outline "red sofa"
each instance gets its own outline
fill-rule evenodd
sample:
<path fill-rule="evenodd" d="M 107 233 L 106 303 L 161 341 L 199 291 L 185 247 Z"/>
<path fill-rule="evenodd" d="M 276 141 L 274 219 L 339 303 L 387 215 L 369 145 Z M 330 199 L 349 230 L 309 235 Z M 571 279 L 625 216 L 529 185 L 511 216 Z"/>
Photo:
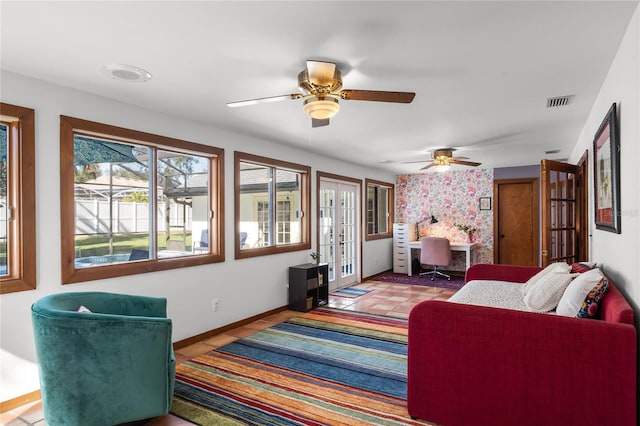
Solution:
<path fill-rule="evenodd" d="M 415 306 L 409 315 L 407 408 L 412 417 L 448 426 L 467 425 L 636 425 L 636 332 L 633 309 L 609 279 L 610 286 L 600 306 L 600 319 L 584 319 L 440 301 L 425 301 Z M 474 280 L 495 280 L 524 283 L 542 268 L 504 265 L 474 265 L 466 272 L 465 283 Z"/>

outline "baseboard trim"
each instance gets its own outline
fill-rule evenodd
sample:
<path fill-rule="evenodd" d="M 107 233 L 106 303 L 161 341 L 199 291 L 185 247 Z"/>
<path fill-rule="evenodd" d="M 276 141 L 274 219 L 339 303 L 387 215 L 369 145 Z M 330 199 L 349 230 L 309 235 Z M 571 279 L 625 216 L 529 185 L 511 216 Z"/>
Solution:
<path fill-rule="evenodd" d="M 389 273 L 391 273 L 394 271 L 391 269 L 384 271 L 374 274 L 370 276 L 364 277 L 362 278 L 361 282 L 364 282 L 370 280 L 375 280 L 375 278 L 381 275 Z"/>
<path fill-rule="evenodd" d="M 6 401 L 0 402 L 0 413 L 5 413 L 12 410 L 24 405 L 41 400 L 41 396 L 40 389 L 32 392 Z"/>
<path fill-rule="evenodd" d="M 277 313 L 282 312 L 288 309 L 287 305 L 282 307 L 276 308 L 230 324 L 225 325 L 225 326 L 208 331 L 173 343 L 174 351 L 191 345 L 225 332 L 251 323 Z"/>

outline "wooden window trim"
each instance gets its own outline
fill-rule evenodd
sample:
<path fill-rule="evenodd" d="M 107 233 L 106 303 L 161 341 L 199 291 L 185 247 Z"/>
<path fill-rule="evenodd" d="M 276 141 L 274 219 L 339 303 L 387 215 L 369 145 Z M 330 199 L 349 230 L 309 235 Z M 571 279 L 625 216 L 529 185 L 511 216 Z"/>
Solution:
<path fill-rule="evenodd" d="M 365 208 L 363 212 L 364 216 L 363 220 L 365 228 L 365 240 L 368 241 L 382 239 L 393 238 L 394 208 L 395 203 L 394 199 L 395 185 L 390 183 L 375 180 L 366 178 L 365 181 L 365 200 Z M 383 233 L 369 234 L 367 227 L 367 218 L 366 218 L 368 206 L 368 189 L 369 185 L 381 187 L 385 187 L 389 189 L 388 205 L 389 215 L 387 219 L 387 232 Z"/>
<path fill-rule="evenodd" d="M 0 281 L 0 294 L 36 289 L 36 236 L 35 169 L 35 111 L 31 109 L 4 103 L 0 103 L 0 113 L 3 122 L 6 118 L 10 119 L 8 126 L 11 139 L 20 141 L 16 144 L 12 144 L 12 158 L 19 159 L 14 162 L 8 177 L 10 203 L 13 207 L 11 229 L 11 233 L 16 236 L 11 245 L 11 269 L 13 273 Z"/>
<path fill-rule="evenodd" d="M 274 254 L 298 251 L 311 248 L 311 219 L 310 221 L 311 206 L 310 202 L 311 198 L 311 167 L 303 165 L 269 158 L 247 153 L 234 151 L 234 179 L 235 237 L 235 258 L 238 259 L 255 257 Z M 240 249 L 240 162 L 246 162 L 267 167 L 274 167 L 278 169 L 288 170 L 297 172 L 301 174 L 301 197 L 300 202 L 303 213 L 301 228 L 301 242 L 273 246 L 244 249 Z"/>
<path fill-rule="evenodd" d="M 61 213 L 61 261 L 62 283 L 67 284 L 185 267 L 225 261 L 224 246 L 224 153 L 223 149 L 172 138 L 109 125 L 66 116 L 60 116 L 60 181 Z M 176 258 L 152 259 L 130 263 L 123 263 L 87 268 L 75 268 L 74 174 L 74 133 L 104 137 L 114 140 L 153 147 L 158 149 L 179 150 L 187 154 L 204 155 L 215 159 L 209 171 L 209 207 L 214 213 L 210 221 L 210 253 Z"/>

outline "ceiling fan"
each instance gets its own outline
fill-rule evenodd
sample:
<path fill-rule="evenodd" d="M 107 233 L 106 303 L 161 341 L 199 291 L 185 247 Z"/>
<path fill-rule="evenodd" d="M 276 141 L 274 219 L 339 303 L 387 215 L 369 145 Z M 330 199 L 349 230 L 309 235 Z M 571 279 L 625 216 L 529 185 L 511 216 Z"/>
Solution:
<path fill-rule="evenodd" d="M 228 107 L 237 107 L 284 100 L 289 99 L 304 99 L 303 110 L 312 120 L 312 127 L 329 126 L 329 119 L 340 110 L 339 99 L 352 100 L 403 103 L 411 103 L 415 96 L 414 92 L 400 92 L 342 89 L 342 75 L 335 63 L 321 61 L 307 60 L 305 69 L 298 74 L 298 86 L 301 92 L 292 94 L 261 98 L 227 103 Z"/>
<path fill-rule="evenodd" d="M 443 171 L 448 169 L 450 165 L 455 164 L 475 167 L 481 165 L 481 163 L 469 161 L 467 157 L 453 157 L 453 151 L 457 150 L 454 148 L 441 148 L 433 151 L 432 154 L 432 162 L 421 168 L 420 170 L 425 170 L 434 167 L 439 171 Z"/>

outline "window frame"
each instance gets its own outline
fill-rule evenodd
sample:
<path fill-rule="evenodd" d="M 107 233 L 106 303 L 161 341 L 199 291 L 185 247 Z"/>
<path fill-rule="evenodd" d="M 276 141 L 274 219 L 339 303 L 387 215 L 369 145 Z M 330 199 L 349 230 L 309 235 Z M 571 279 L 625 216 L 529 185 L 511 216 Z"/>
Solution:
<path fill-rule="evenodd" d="M 363 220 L 365 228 L 365 240 L 369 241 L 372 240 L 384 239 L 393 237 L 394 207 L 394 195 L 395 185 L 390 183 L 375 180 L 366 178 L 365 181 L 365 195 L 366 193 L 365 201 L 364 216 Z M 387 202 L 387 207 L 389 214 L 387 218 L 387 232 L 377 233 L 369 233 L 368 225 L 369 223 L 367 215 L 369 210 L 369 187 L 386 188 L 389 194 Z"/>
<path fill-rule="evenodd" d="M 36 203 L 35 154 L 35 110 L 5 103 L 0 103 L 0 116 L 3 122 L 8 128 L 8 140 L 19 141 L 7 145 L 7 151 L 12 150 L 11 163 L 7 165 L 9 173 L 7 177 L 8 187 L 7 198 L 12 210 L 10 228 L 12 237 L 11 242 L 7 242 L 11 265 L 9 269 L 10 274 L 0 280 L 0 294 L 16 292 L 36 289 Z"/>
<path fill-rule="evenodd" d="M 273 159 L 243 152 L 234 151 L 234 210 L 235 222 L 234 227 L 235 241 L 235 259 L 249 258 L 273 254 L 307 250 L 311 248 L 311 221 L 310 217 L 311 209 L 311 167 L 285 161 Z M 274 228 L 272 232 L 276 233 L 275 238 L 276 244 L 272 246 L 240 249 L 240 242 L 240 166 L 242 162 L 251 163 L 260 166 L 296 172 L 301 174 L 300 194 L 300 204 L 302 212 L 301 225 L 301 242 L 295 243 L 277 244 L 277 219 L 274 223 Z M 268 200 L 271 204 L 275 218 L 278 218 L 276 213 L 278 197 L 277 193 L 273 200 Z"/>
<path fill-rule="evenodd" d="M 60 185 L 61 207 L 61 270 L 63 285 L 94 280 L 221 262 L 225 261 L 224 244 L 224 149 L 173 138 L 61 115 L 60 120 Z M 125 143 L 132 143 L 160 150 L 164 149 L 208 157 L 212 159 L 209 171 L 209 208 L 213 213 L 209 221 L 210 252 L 196 255 L 168 258 L 158 258 L 127 263 L 119 263 L 88 268 L 75 268 L 75 218 L 74 205 L 75 201 L 74 188 L 75 173 L 74 158 L 74 137 L 76 133 L 88 136 L 99 137 Z M 152 222 L 157 226 L 157 208 L 151 213 L 156 216 Z M 157 232 L 157 227 L 149 232 Z M 154 180 L 157 173 L 154 167 Z"/>

